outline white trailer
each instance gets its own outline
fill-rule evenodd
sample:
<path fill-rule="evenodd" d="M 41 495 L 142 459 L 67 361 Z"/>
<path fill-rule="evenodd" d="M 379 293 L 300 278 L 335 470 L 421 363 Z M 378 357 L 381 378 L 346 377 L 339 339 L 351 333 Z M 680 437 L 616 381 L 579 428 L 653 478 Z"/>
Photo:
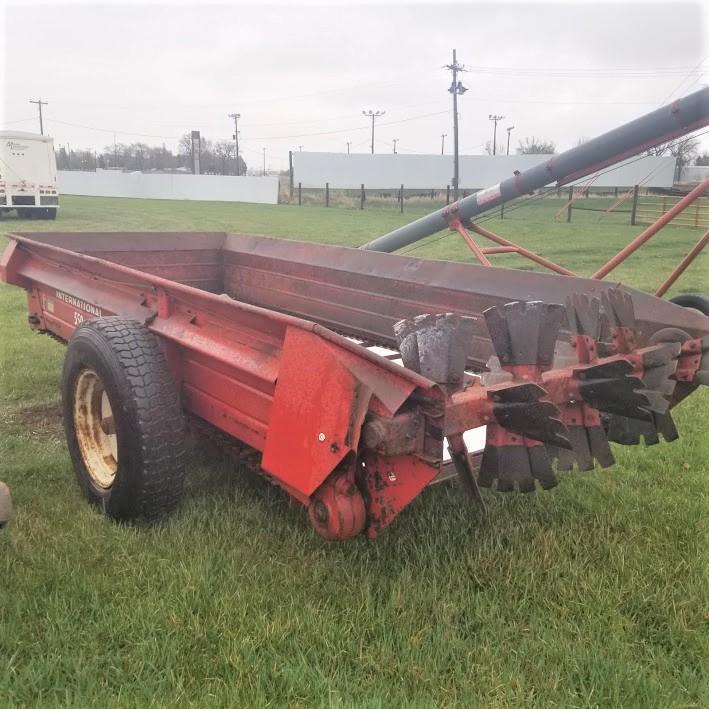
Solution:
<path fill-rule="evenodd" d="M 28 132 L 0 131 L 0 214 L 14 209 L 20 218 L 31 218 L 56 219 L 60 199 L 57 190 L 57 172 L 53 141 L 51 137 Z"/>

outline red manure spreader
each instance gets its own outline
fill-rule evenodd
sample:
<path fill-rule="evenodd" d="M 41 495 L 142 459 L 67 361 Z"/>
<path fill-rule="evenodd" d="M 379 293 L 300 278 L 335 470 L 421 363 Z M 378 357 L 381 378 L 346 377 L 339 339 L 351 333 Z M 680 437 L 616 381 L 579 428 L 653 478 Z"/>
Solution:
<path fill-rule="evenodd" d="M 307 507 L 311 524 L 324 538 L 342 540 L 362 533 L 375 538 L 430 483 L 453 472 L 482 506 L 480 487 L 527 492 L 556 485 L 555 468 L 585 470 L 614 463 L 609 441 L 630 445 L 677 438 L 670 409 L 709 378 L 709 317 L 701 311 L 707 301 L 698 296 L 686 307 L 602 280 L 428 260 L 385 253 L 442 228 L 470 226 L 474 214 L 554 181 L 571 180 L 708 123 L 706 89 L 548 161 L 550 165 L 522 173 L 358 249 L 274 239 L 235 233 L 14 233 L 0 263 L 0 279 L 27 290 L 30 327 L 68 343 L 62 377 L 64 425 L 71 459 L 84 495 L 116 520 L 156 519 L 176 506 L 182 492 L 186 461 L 186 420 L 194 419 L 260 454 L 260 473 Z M 464 433 L 486 426 L 484 452 L 471 456 Z"/>

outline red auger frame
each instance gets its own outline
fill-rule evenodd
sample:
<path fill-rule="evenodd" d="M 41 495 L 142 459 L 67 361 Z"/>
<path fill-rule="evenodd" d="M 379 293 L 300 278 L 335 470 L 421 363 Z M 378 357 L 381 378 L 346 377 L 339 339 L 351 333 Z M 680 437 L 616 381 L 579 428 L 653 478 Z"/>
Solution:
<path fill-rule="evenodd" d="M 709 317 L 644 294 L 588 279 L 422 260 L 375 252 L 233 234 L 59 233 L 13 235 L 0 265 L 1 279 L 27 290 L 30 327 L 68 342 L 82 321 L 114 315 L 141 324 L 157 337 L 186 412 L 260 452 L 261 473 L 307 507 L 312 526 L 327 539 L 347 539 L 364 531 L 374 538 L 441 472 L 446 444 L 453 467 L 474 499 L 483 504 L 478 485 L 525 492 L 555 486 L 554 459 L 562 469 L 611 465 L 613 458 L 608 441 L 649 444 L 678 436 L 668 410 L 698 385 L 709 383 Z M 487 425 L 485 449 L 477 471 L 462 434 Z"/>

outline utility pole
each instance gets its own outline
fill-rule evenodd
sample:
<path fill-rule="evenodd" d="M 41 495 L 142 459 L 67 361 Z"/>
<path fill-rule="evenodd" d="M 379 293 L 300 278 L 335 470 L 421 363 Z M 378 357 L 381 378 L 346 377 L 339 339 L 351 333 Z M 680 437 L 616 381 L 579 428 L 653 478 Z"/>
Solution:
<path fill-rule="evenodd" d="M 299 145 L 299 152 L 302 152 L 303 146 L 304 145 Z"/>
<path fill-rule="evenodd" d="M 394 138 L 393 141 L 393 154 L 397 154 L 397 151 L 396 146 L 399 139 Z"/>
<path fill-rule="evenodd" d="M 263 174 L 265 177 L 266 173 L 266 149 L 267 148 L 263 147 Z"/>
<path fill-rule="evenodd" d="M 293 160 L 293 151 L 289 150 L 289 200 L 292 204 L 293 198 L 294 183 Z"/>
<path fill-rule="evenodd" d="M 116 140 L 116 136 L 114 133 L 114 167 L 118 167 L 118 153 Z"/>
<path fill-rule="evenodd" d="M 239 142 L 238 138 L 239 134 L 238 127 L 238 120 L 241 116 L 237 113 L 228 114 L 228 117 L 233 118 L 235 127 L 234 132 L 233 138 L 235 141 L 235 150 L 236 170 L 235 172 L 238 177 L 240 175 L 239 152 Z"/>
<path fill-rule="evenodd" d="M 447 134 L 443 133 L 445 134 L 441 134 L 441 155 L 444 155 L 445 138 L 447 137 Z"/>
<path fill-rule="evenodd" d="M 350 154 L 350 150 L 351 142 L 347 141 L 349 142 L 346 142 L 347 150 L 347 154 Z"/>
<path fill-rule="evenodd" d="M 489 120 L 494 122 L 493 145 L 493 150 L 492 154 L 496 156 L 496 135 L 497 123 L 501 120 L 505 118 L 505 116 L 493 114 L 489 114 Z"/>
<path fill-rule="evenodd" d="M 516 127 L 514 126 L 510 126 L 506 128 L 507 134 L 507 147 L 506 154 L 509 155 L 510 149 L 510 137 L 511 131 Z"/>
<path fill-rule="evenodd" d="M 41 98 L 38 100 L 30 100 L 29 103 L 38 105 L 39 113 L 40 132 L 43 136 L 43 122 L 42 105 L 48 105 L 48 102 L 43 101 Z"/>
<path fill-rule="evenodd" d="M 453 48 L 453 63 L 444 66 L 452 72 L 452 81 L 448 91 L 453 95 L 453 115 L 454 147 L 454 168 L 453 183 L 454 201 L 457 201 L 459 196 L 459 150 L 458 127 L 458 113 L 457 102 L 458 96 L 465 93 L 467 89 L 457 77 L 459 72 L 465 71 L 464 65 L 457 63 L 456 54 L 456 50 Z"/>
<path fill-rule="evenodd" d="M 375 123 L 375 119 L 384 115 L 385 115 L 386 111 L 379 111 L 381 110 L 373 111 L 371 109 L 367 111 L 363 110 L 362 114 L 371 118 L 372 125 L 371 132 L 371 153 L 374 154 L 374 137 Z"/>

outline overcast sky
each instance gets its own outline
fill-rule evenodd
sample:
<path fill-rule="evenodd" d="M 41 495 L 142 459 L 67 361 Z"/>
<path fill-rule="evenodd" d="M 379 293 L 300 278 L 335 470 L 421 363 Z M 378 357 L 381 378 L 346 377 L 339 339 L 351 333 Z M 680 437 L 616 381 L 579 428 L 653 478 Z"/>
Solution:
<path fill-rule="evenodd" d="M 45 99 L 45 129 L 58 144 L 97 149 L 116 142 L 176 145 L 178 137 L 194 128 L 210 139 L 230 139 L 234 127 L 227 113 L 240 112 L 240 138 L 246 163 L 259 168 L 264 146 L 269 168 L 287 167 L 288 150 L 344 151 L 349 140 L 353 152 L 368 152 L 370 135 L 363 109 L 386 110 L 376 127 L 376 152 L 391 151 L 394 137 L 401 153 L 440 153 L 442 133 L 447 133 L 446 153 L 452 148 L 450 77 L 442 66 L 450 61 L 453 47 L 469 71 L 462 78 L 468 90 L 459 103 L 461 153 L 481 153 L 492 134 L 491 113 L 505 116 L 498 126 L 498 143 L 505 142 L 505 128 L 513 124 L 512 148 L 526 135 L 552 140 L 560 151 L 709 83 L 709 25 L 707 3 L 487 3 L 269 4 L 27 3 L 3 4 L 0 128 L 38 131 L 37 109 L 28 99 Z"/>

